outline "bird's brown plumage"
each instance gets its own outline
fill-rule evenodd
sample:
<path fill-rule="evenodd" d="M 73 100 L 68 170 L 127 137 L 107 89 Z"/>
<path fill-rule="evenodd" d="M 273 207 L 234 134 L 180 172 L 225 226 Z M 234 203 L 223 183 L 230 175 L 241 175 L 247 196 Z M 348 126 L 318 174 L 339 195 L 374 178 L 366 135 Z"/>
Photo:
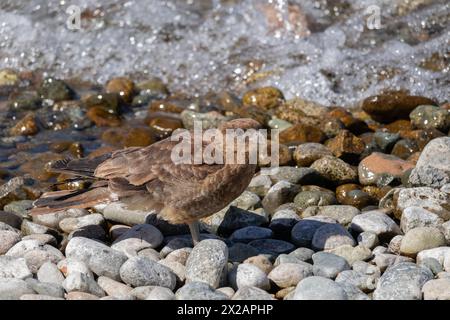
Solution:
<path fill-rule="evenodd" d="M 133 147 L 120 150 L 96 159 L 67 161 L 54 165 L 55 171 L 64 172 L 69 172 L 105 182 L 102 187 L 101 182 L 86 192 L 75 195 L 75 201 L 69 194 L 59 200 L 58 196 L 51 193 L 35 202 L 34 214 L 42 214 L 58 208 L 77 207 L 85 207 L 98 203 L 115 201 L 119 199 L 129 205 L 129 209 L 150 210 L 156 210 L 160 217 L 172 223 L 189 223 L 218 211 L 241 194 L 248 185 L 256 169 L 256 165 L 247 163 L 243 164 L 226 163 L 222 164 L 176 164 L 172 161 L 171 154 L 173 149 L 179 142 L 168 138 L 144 148 Z M 259 123 L 250 119 L 238 119 L 226 123 L 220 127 L 221 132 L 227 129 L 255 129 L 259 127 Z"/>

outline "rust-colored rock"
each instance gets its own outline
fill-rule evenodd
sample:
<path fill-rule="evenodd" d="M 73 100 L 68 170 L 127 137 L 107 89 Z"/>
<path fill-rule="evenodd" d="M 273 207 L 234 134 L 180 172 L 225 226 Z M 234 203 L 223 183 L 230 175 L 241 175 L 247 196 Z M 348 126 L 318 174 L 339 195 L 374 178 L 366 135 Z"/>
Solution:
<path fill-rule="evenodd" d="M 364 152 L 365 148 L 365 144 L 362 139 L 357 137 L 347 130 L 342 130 L 337 136 L 331 139 L 327 140 L 325 144 L 332 152 L 335 156 L 341 158 L 345 160 L 352 160 L 358 158 L 360 154 Z"/>
<path fill-rule="evenodd" d="M 135 127 L 131 128 L 127 127 L 125 128 L 114 128 L 106 130 L 102 135 L 102 140 L 111 145 L 121 147 L 144 146 L 148 146 L 156 141 L 155 136 L 152 129 L 144 127 Z"/>
<path fill-rule="evenodd" d="M 121 121 L 119 117 L 115 114 L 109 112 L 103 108 L 99 106 L 94 106 L 89 109 L 86 114 L 89 119 L 94 122 L 96 126 L 103 127 L 107 126 L 112 127 L 116 127 L 121 125 Z"/>
<path fill-rule="evenodd" d="M 404 130 L 408 131 L 413 129 L 411 122 L 408 120 L 402 119 L 398 119 L 400 120 L 397 120 L 384 126 L 387 130 L 393 133 L 397 133 Z"/>
<path fill-rule="evenodd" d="M 133 96 L 134 90 L 134 85 L 133 81 L 128 78 L 124 77 L 118 77 L 112 79 L 107 83 L 105 88 L 107 93 L 117 93 L 123 100 L 124 101 L 128 103 L 131 102 Z"/>
<path fill-rule="evenodd" d="M 161 116 L 157 116 L 155 117 L 150 117 L 146 119 L 146 123 L 153 129 L 157 132 L 160 138 L 164 138 L 168 136 L 175 130 L 183 127 L 182 121 L 178 119 L 167 117 Z"/>
<path fill-rule="evenodd" d="M 377 95 L 366 98 L 362 103 L 363 110 L 370 115 L 373 120 L 383 123 L 388 123 L 398 119 L 408 119 L 411 112 L 419 105 L 437 105 L 436 102 L 428 98 L 420 96 L 413 96 L 401 91 L 392 91 L 384 94 Z"/>
<path fill-rule="evenodd" d="M 28 136 L 37 134 L 39 130 L 36 120 L 35 116 L 32 113 L 28 114 L 16 123 L 10 130 L 10 134 L 15 136 L 20 135 Z"/>
<path fill-rule="evenodd" d="M 356 118 L 347 110 L 341 107 L 333 107 L 327 114 L 328 117 L 339 119 L 349 131 L 358 135 L 370 131 L 370 129 L 366 122 L 360 119 Z"/>
<path fill-rule="evenodd" d="M 246 92 L 243 97 L 242 100 L 244 107 L 251 106 L 256 106 L 263 109 L 268 110 L 275 108 L 279 105 L 284 101 L 284 97 L 282 93 L 279 89 L 272 87 L 264 87 L 251 90 Z"/>
<path fill-rule="evenodd" d="M 315 127 L 308 125 L 298 124 L 282 131 L 279 135 L 280 143 L 289 144 L 299 144 L 307 142 L 315 142 L 319 143 L 325 140 L 326 138 L 325 134 L 319 129 Z"/>
<path fill-rule="evenodd" d="M 156 100 L 151 102 L 149 107 L 148 109 L 149 113 L 158 112 L 159 112 L 180 113 L 185 110 L 185 109 L 173 102 L 168 100 Z"/>

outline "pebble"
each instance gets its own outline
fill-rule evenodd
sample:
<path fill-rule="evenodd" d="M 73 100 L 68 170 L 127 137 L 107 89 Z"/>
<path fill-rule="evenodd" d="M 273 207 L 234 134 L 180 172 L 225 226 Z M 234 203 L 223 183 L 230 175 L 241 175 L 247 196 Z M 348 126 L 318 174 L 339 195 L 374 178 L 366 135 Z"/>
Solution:
<path fill-rule="evenodd" d="M 291 231 L 295 224 L 301 219 L 294 210 L 288 209 L 282 209 L 276 211 L 273 215 L 271 219 L 270 223 L 268 227 L 272 230 L 274 234 L 281 237 L 285 237 L 290 234 Z"/>
<path fill-rule="evenodd" d="M 357 137 L 347 130 L 341 130 L 336 136 L 326 141 L 326 145 L 332 152 L 334 156 L 342 159 L 346 161 L 353 161 L 358 158 L 360 154 L 362 154 L 365 149 L 365 143 L 361 138 Z"/>
<path fill-rule="evenodd" d="M 18 229 L 20 229 L 23 219 L 22 217 L 12 212 L 0 211 L 0 225 L 4 224 L 12 227 Z M 0 230 L 4 230 L 1 228 L 0 226 Z"/>
<path fill-rule="evenodd" d="M 443 224 L 443 220 L 437 215 L 423 208 L 419 207 L 408 207 L 404 209 L 401 217 L 400 226 L 403 232 L 406 233 L 410 230 L 419 227 L 438 227 Z"/>
<path fill-rule="evenodd" d="M 70 240 L 65 251 L 67 258 L 71 258 L 85 262 L 94 273 L 99 276 L 105 276 L 116 280 L 120 279 L 119 271 L 123 263 L 127 260 L 127 256 L 121 252 L 113 249 L 104 244 L 90 239 L 79 237 L 75 237 Z"/>
<path fill-rule="evenodd" d="M 433 273 L 435 275 L 439 274 L 439 273 L 443 272 L 443 267 L 441 263 L 437 260 L 433 258 L 426 258 L 422 260 L 421 260 L 420 264 L 418 262 L 418 266 L 419 265 L 429 268 Z"/>
<path fill-rule="evenodd" d="M 437 189 L 429 187 L 417 187 L 413 188 L 402 188 L 396 192 L 396 199 L 397 197 L 396 206 L 397 212 L 401 213 L 404 210 L 409 207 L 418 207 L 423 208 L 432 212 L 436 214 L 445 221 L 450 219 L 450 211 L 447 207 L 450 200 L 450 195 Z"/>
<path fill-rule="evenodd" d="M 303 185 L 314 184 L 320 177 L 314 169 L 302 167 L 281 166 L 277 168 L 276 173 L 269 176 L 273 183 L 278 183 L 282 181 L 288 182 L 292 184 L 299 185 Z"/>
<path fill-rule="evenodd" d="M 61 298 L 65 298 L 64 297 L 65 292 L 63 286 L 60 284 L 41 282 L 37 280 L 32 278 L 29 278 L 25 280 L 30 286 L 33 290 L 39 294 L 49 296 Z"/>
<path fill-rule="evenodd" d="M 410 256 L 414 256 L 421 251 L 447 245 L 446 244 L 446 241 L 444 236 L 441 231 L 437 228 L 433 227 L 418 227 L 408 231 L 404 236 L 401 242 L 400 251 L 402 255 Z"/>
<path fill-rule="evenodd" d="M 255 256 L 259 254 L 259 251 L 255 248 L 247 244 L 241 243 L 234 243 L 229 249 L 229 255 L 228 260 L 232 262 L 241 262 L 247 259 L 247 258 Z"/>
<path fill-rule="evenodd" d="M 269 274 L 269 272 L 273 269 L 273 265 L 272 263 L 267 256 L 263 255 L 257 255 L 250 257 L 243 261 L 243 263 L 253 264 L 263 271 L 265 274 Z"/>
<path fill-rule="evenodd" d="M 277 266 L 269 273 L 268 278 L 276 284 L 279 288 L 285 288 L 295 286 L 302 280 L 313 275 L 313 267 L 311 264 L 304 262 L 300 261 L 297 263 L 282 263 Z"/>
<path fill-rule="evenodd" d="M 236 271 L 234 276 L 233 272 L 229 274 L 230 278 L 230 283 L 235 283 L 235 288 L 237 289 L 248 286 L 260 288 L 266 291 L 270 289 L 270 285 L 268 276 L 259 268 L 253 264 L 245 263 L 237 266 Z"/>
<path fill-rule="evenodd" d="M 384 271 L 389 267 L 396 265 L 400 263 L 408 262 L 412 262 L 414 261 L 411 257 L 406 257 L 394 254 L 385 253 L 381 253 L 379 254 L 375 254 L 374 259 L 371 261 L 382 271 Z"/>
<path fill-rule="evenodd" d="M 15 201 L 11 202 L 4 206 L 3 210 L 6 212 L 14 213 L 18 216 L 21 217 L 25 217 L 28 215 L 28 211 L 33 207 L 33 201 L 31 200 L 18 200 L 20 201 Z"/>
<path fill-rule="evenodd" d="M 175 300 L 175 295 L 170 289 L 163 287 L 155 287 L 150 293 L 145 300 Z"/>
<path fill-rule="evenodd" d="M 20 235 L 16 232 L 5 230 L 0 230 L 0 255 L 4 254 L 17 243 L 21 240 L 21 239 Z"/>
<path fill-rule="evenodd" d="M 221 292 L 215 289 L 206 283 L 197 281 L 193 281 L 187 283 L 182 287 L 175 292 L 175 296 L 176 300 L 228 300 L 228 296 Z M 260 290 L 264 292 L 266 291 Z"/>
<path fill-rule="evenodd" d="M 149 216 L 153 214 L 151 212 L 136 210 L 130 210 L 126 209 L 126 205 L 120 202 L 115 203 L 117 202 L 106 205 L 101 211 L 105 219 L 119 223 L 132 226 L 133 225 L 146 223 Z"/>
<path fill-rule="evenodd" d="M 402 235 L 398 235 L 394 237 L 393 237 L 389 243 L 388 247 L 388 251 L 395 254 L 400 254 L 400 250 L 401 244 L 402 241 L 404 236 Z"/>
<path fill-rule="evenodd" d="M 60 221 L 59 224 L 59 228 L 63 231 L 67 233 L 71 233 L 71 232 L 84 227 L 92 225 L 96 225 L 100 226 L 104 224 L 104 219 L 102 215 L 100 214 L 90 214 L 88 215 L 83 216 L 76 218 L 66 218 Z"/>
<path fill-rule="evenodd" d="M 433 105 L 420 105 L 413 110 L 409 115 L 411 122 L 416 128 L 425 129 L 434 128 L 443 132 L 447 132 L 450 128 L 450 111 Z"/>
<path fill-rule="evenodd" d="M 367 293 L 373 291 L 376 287 L 378 279 L 375 277 L 363 274 L 353 270 L 344 270 L 337 276 L 335 281 L 340 284 L 344 283 L 346 284 L 350 284 L 355 286 L 363 292 Z"/>
<path fill-rule="evenodd" d="M 291 232 L 291 241 L 296 245 L 300 247 L 311 247 L 311 243 L 314 235 L 317 230 L 326 223 L 320 221 L 308 219 L 302 219 L 294 226 Z"/>
<path fill-rule="evenodd" d="M 405 172 L 414 168 L 414 164 L 392 155 L 374 152 L 359 163 L 358 170 L 359 182 L 363 185 L 375 185 L 382 187 L 390 184 L 396 180 L 398 181 L 405 173 Z"/>
<path fill-rule="evenodd" d="M 105 296 L 105 293 L 102 288 L 98 285 L 93 276 L 91 272 L 84 273 L 77 271 L 71 271 L 68 275 L 63 282 L 62 285 L 67 292 L 76 291 L 89 293 L 99 297 Z"/>
<path fill-rule="evenodd" d="M 7 278 L 24 279 L 32 277 L 32 274 L 24 258 L 19 258 L 7 256 L 0 256 L 0 278 Z"/>
<path fill-rule="evenodd" d="M 435 279 L 427 282 L 422 286 L 423 298 L 425 300 L 450 300 L 450 279 Z"/>
<path fill-rule="evenodd" d="M 24 219 L 21 225 L 21 230 L 23 235 L 43 234 L 47 234 L 52 232 L 50 228 Z"/>
<path fill-rule="evenodd" d="M 311 276 L 300 281 L 296 287 L 295 292 L 292 298 L 294 300 L 346 300 L 348 299 L 347 295 L 342 287 L 338 284 L 332 280 L 323 277 L 317 276 Z"/>
<path fill-rule="evenodd" d="M 358 175 L 357 171 L 348 164 L 342 160 L 338 158 L 330 156 L 325 156 L 320 159 L 315 161 L 310 167 L 317 171 L 323 176 L 333 182 L 339 185 L 356 181 Z"/>
<path fill-rule="evenodd" d="M 422 267 L 410 262 L 402 262 L 388 268 L 379 280 L 373 295 L 374 300 L 418 300 L 422 298 L 422 288 L 425 283 L 433 278 L 432 272 L 427 268 Z"/>
<path fill-rule="evenodd" d="M 365 247 L 359 245 L 354 247 L 353 247 L 349 245 L 343 245 L 330 250 L 329 251 L 329 252 L 342 257 L 348 261 L 349 265 L 352 265 L 358 261 L 364 261 L 368 260 L 372 257 L 372 253 L 371 250 Z"/>
<path fill-rule="evenodd" d="M 158 229 L 151 225 L 147 224 L 140 224 L 134 226 L 125 232 L 115 240 L 111 247 L 112 249 L 120 251 L 132 256 L 137 254 L 137 252 L 143 249 L 148 248 L 156 248 L 160 246 L 163 241 L 163 235 Z"/>
<path fill-rule="evenodd" d="M 340 224 L 344 226 L 348 226 L 356 215 L 360 214 L 360 210 L 354 206 L 346 205 L 327 205 L 325 206 L 312 206 L 305 209 L 302 214 L 303 217 L 312 216 L 325 216 L 331 218 L 335 220 Z"/>
<path fill-rule="evenodd" d="M 107 295 L 114 296 L 118 296 L 125 295 L 129 294 L 132 289 L 132 288 L 122 283 L 104 276 L 100 276 L 97 280 L 98 285 L 105 291 Z"/>
<path fill-rule="evenodd" d="M 315 276 L 319 276 L 327 278 L 334 279 L 341 272 L 345 270 L 349 270 L 350 266 L 345 259 L 341 257 L 331 253 L 325 252 L 317 252 L 312 256 L 313 264 L 313 272 Z"/>
<path fill-rule="evenodd" d="M 265 291 L 259 288 L 253 287 L 243 287 L 236 291 L 236 292 L 231 299 L 232 300 L 275 300 L 275 298 L 271 295 Z"/>
<path fill-rule="evenodd" d="M 248 243 L 251 247 L 252 246 L 258 250 L 260 254 L 265 254 L 274 255 L 276 256 L 283 253 L 288 253 L 294 250 L 295 246 L 292 244 L 288 242 L 282 240 L 274 239 L 261 239 L 257 240 L 254 240 Z"/>
<path fill-rule="evenodd" d="M 62 285 L 64 278 L 63 274 L 58 269 L 57 265 L 51 262 L 45 262 L 39 269 L 37 273 L 37 279 L 41 282 L 51 283 L 59 285 Z"/>
<path fill-rule="evenodd" d="M 318 160 L 323 157 L 328 156 L 332 156 L 333 154 L 331 150 L 323 144 L 310 142 L 312 143 L 306 143 L 298 145 L 293 153 L 293 157 L 299 167 L 309 167 L 314 161 Z"/>
<path fill-rule="evenodd" d="M 346 244 L 354 246 L 356 243 L 350 233 L 343 227 L 339 224 L 325 224 L 317 229 L 314 234 L 311 244 L 313 249 L 317 251 L 326 250 L 330 250 Z"/>
<path fill-rule="evenodd" d="M 236 242 L 242 242 L 247 243 L 253 240 L 270 238 L 274 235 L 273 234 L 272 230 L 267 228 L 253 226 L 249 226 L 235 231 L 232 234 L 229 238 L 229 240 Z"/>
<path fill-rule="evenodd" d="M 227 265 L 228 257 L 228 249 L 224 242 L 214 239 L 202 240 L 195 246 L 186 262 L 186 282 L 199 281 L 204 282 L 213 287 L 214 288 L 218 288 L 220 283 L 221 278 Z"/>
<path fill-rule="evenodd" d="M 35 292 L 26 281 L 20 279 L 8 278 L 0 278 L 0 300 L 19 300 L 22 295 L 27 294 L 35 294 Z"/>
<path fill-rule="evenodd" d="M 270 188 L 263 200 L 262 204 L 264 208 L 269 214 L 273 214 L 277 208 L 281 205 L 285 203 L 291 202 L 297 194 L 299 190 L 299 187 L 287 181 L 282 181 L 278 182 Z"/>
<path fill-rule="evenodd" d="M 169 253 L 165 258 L 165 260 L 170 261 L 175 261 L 180 263 L 183 265 L 185 265 L 189 256 L 192 251 L 192 248 L 180 248 Z"/>
<path fill-rule="evenodd" d="M 346 294 L 348 300 L 371 300 L 371 298 L 356 286 L 350 283 L 346 282 L 340 282 L 339 284 Z"/>
<path fill-rule="evenodd" d="M 261 87 L 246 92 L 242 98 L 242 102 L 244 106 L 256 106 L 263 109 L 268 110 L 275 108 L 284 102 L 284 98 L 282 92 L 278 89 L 274 87 Z"/>
<path fill-rule="evenodd" d="M 30 234 L 32 235 L 25 236 L 21 239 L 24 240 L 35 240 L 44 245 L 45 244 L 47 244 L 56 247 L 58 243 L 55 237 L 49 234 Z"/>
<path fill-rule="evenodd" d="M 66 294 L 66 300 L 99 300 L 99 297 L 89 293 L 83 292 L 73 291 Z"/>
<path fill-rule="evenodd" d="M 425 146 L 420 155 L 415 167 L 409 176 L 408 182 L 414 186 L 428 186 L 436 188 L 442 187 L 444 185 L 450 183 L 450 172 L 448 168 L 450 167 L 450 137 L 440 137 L 432 140 Z"/>
<path fill-rule="evenodd" d="M 364 231 L 359 234 L 357 238 L 358 245 L 365 247 L 369 249 L 373 249 L 374 248 L 379 244 L 379 240 L 377 234 L 374 233 L 369 231 Z"/>
<path fill-rule="evenodd" d="M 161 286 L 166 287 L 172 290 L 176 287 L 176 275 L 168 268 L 147 258 L 141 257 L 131 257 L 120 267 L 120 276 L 123 282 L 134 287 L 145 286 Z"/>
<path fill-rule="evenodd" d="M 158 261 L 158 263 L 168 268 L 175 274 L 177 283 L 180 284 L 184 283 L 186 276 L 186 266 L 176 261 L 172 261 L 164 259 Z"/>
<path fill-rule="evenodd" d="M 80 237 L 97 240 L 102 241 L 106 241 L 106 232 L 102 226 L 98 225 L 88 225 L 75 230 L 68 234 L 68 240 L 70 240 L 74 237 Z"/>
<path fill-rule="evenodd" d="M 354 217 L 351 224 L 351 229 L 358 233 L 368 231 L 373 233 L 377 235 L 380 240 L 389 240 L 396 235 L 401 234 L 401 231 L 398 225 L 388 216 L 384 213 L 380 211 L 376 210 L 364 212 Z"/>
<path fill-rule="evenodd" d="M 48 295 L 38 294 L 25 294 L 20 297 L 20 300 L 65 300 L 61 297 L 57 297 Z"/>
<path fill-rule="evenodd" d="M 89 211 L 82 209 L 70 209 L 63 211 L 58 211 L 47 214 L 39 215 L 33 215 L 33 222 L 53 229 L 58 229 L 60 221 L 66 218 L 74 217 L 74 218 L 86 215 Z"/>
<path fill-rule="evenodd" d="M 317 190 L 306 190 L 297 194 L 294 199 L 294 204 L 302 210 L 304 210 L 309 207 L 314 206 L 325 206 L 332 205 L 336 203 L 336 199 L 333 193 L 327 191 Z"/>
<path fill-rule="evenodd" d="M 37 91 L 41 99 L 46 99 L 54 101 L 54 102 L 66 100 L 71 100 L 74 94 L 73 92 L 67 85 L 64 81 L 50 77 L 49 78 L 45 78 L 41 85 Z"/>
<path fill-rule="evenodd" d="M 261 197 L 264 197 L 272 186 L 272 182 L 268 175 L 258 175 L 253 177 L 248 187 L 246 188 L 251 192 L 252 192 Z"/>

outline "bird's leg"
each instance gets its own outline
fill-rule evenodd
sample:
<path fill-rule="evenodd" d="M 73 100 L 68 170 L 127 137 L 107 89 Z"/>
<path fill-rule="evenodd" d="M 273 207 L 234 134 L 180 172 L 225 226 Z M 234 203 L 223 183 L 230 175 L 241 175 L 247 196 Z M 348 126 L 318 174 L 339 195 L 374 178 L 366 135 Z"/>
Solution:
<path fill-rule="evenodd" d="M 193 246 L 195 246 L 200 240 L 199 225 L 198 221 L 195 220 L 194 222 L 188 223 L 189 227 L 193 242 Z"/>

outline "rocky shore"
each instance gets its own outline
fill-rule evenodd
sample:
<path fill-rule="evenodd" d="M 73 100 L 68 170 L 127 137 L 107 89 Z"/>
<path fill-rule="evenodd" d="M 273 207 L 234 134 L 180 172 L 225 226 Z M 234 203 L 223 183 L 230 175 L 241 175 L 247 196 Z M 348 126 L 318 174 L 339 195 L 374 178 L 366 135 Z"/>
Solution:
<path fill-rule="evenodd" d="M 275 87 L 261 87 L 247 91 L 242 97 L 226 92 L 193 98 L 181 93 L 171 93 L 159 78 L 137 83 L 125 77 L 111 79 L 102 87 L 57 78 L 42 78 L 35 74 L 5 69 L 0 71 L 0 180 L 0 299 L 43 300 L 118 299 L 131 300 L 186 299 L 217 300 L 224 299 L 299 300 L 320 299 L 343 300 L 450 300 L 450 104 L 411 94 L 406 91 L 385 91 L 361 101 L 359 107 L 327 106 L 298 98 L 286 100 L 282 92 Z M 177 128 L 191 128 L 194 119 L 201 120 L 204 128 L 214 127 L 225 120 L 250 116 L 267 128 L 280 129 L 280 167 L 277 173 L 269 176 L 256 174 L 246 191 L 221 211 L 201 221 L 201 242 L 193 248 L 187 226 L 169 224 L 156 218 L 153 212 L 129 211 L 119 203 L 89 209 L 72 209 L 44 215 L 30 216 L 31 203 L 45 191 L 83 188 L 87 182 L 49 172 L 46 167 L 49 162 L 67 157 L 92 157 L 128 146 L 146 146 L 168 136 Z M 269 166 L 266 159 L 260 159 L 260 166 Z"/>

